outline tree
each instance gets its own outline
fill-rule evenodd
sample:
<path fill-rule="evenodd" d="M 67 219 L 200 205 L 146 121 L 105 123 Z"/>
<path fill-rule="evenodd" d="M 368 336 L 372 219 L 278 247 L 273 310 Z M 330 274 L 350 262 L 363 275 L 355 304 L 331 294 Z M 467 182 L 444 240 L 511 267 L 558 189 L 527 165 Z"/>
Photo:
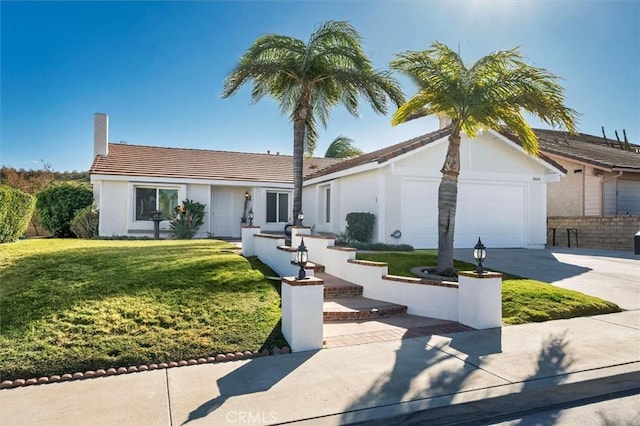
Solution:
<path fill-rule="evenodd" d="M 480 59 L 470 67 L 465 66 L 459 54 L 437 41 L 426 51 L 409 51 L 399 54 L 391 63 L 391 67 L 411 77 L 418 84 L 418 92 L 396 111 L 392 119 L 394 125 L 431 114 L 443 115 L 451 119 L 451 127 L 438 195 L 438 256 L 436 272 L 441 275 L 451 275 L 455 272 L 453 261 L 453 243 L 457 197 L 457 185 L 460 168 L 460 151 L 461 131 L 472 138 L 483 128 L 497 130 L 508 129 L 520 140 L 524 149 L 531 155 L 538 154 L 538 139 L 523 115 L 524 110 L 554 127 L 563 127 L 575 133 L 576 112 L 564 105 L 564 90 L 558 82 L 556 76 L 544 69 L 526 64 L 517 48 L 492 53 Z"/>
<path fill-rule="evenodd" d="M 277 101 L 282 111 L 288 113 L 293 125 L 293 166 L 294 188 L 293 216 L 295 223 L 299 225 L 298 214 L 301 210 L 303 167 L 303 151 L 313 152 L 316 146 L 318 121 L 326 127 L 331 109 L 340 103 L 353 115 L 357 117 L 360 97 L 365 98 L 376 113 L 387 113 L 389 99 L 399 106 L 404 102 L 404 97 L 397 81 L 386 71 L 376 71 L 362 49 L 360 34 L 346 21 L 328 21 L 316 28 L 307 42 L 292 37 L 270 34 L 259 37 L 244 54 L 236 66 L 225 79 L 222 97 L 226 98 L 234 94 L 247 82 L 253 82 L 251 97 L 253 103 L 268 95 Z"/>
<path fill-rule="evenodd" d="M 77 211 L 91 205 L 93 201 L 93 193 L 87 185 L 62 183 L 61 184 L 53 185 L 38 193 L 36 206 L 40 222 L 47 230 L 57 237 L 73 237 L 75 235 L 71 229 L 71 223 Z"/>
<path fill-rule="evenodd" d="M 358 156 L 363 154 L 365 152 L 352 145 L 353 140 L 347 137 L 343 136 L 339 136 L 335 138 L 328 148 L 325 154 L 325 158 L 349 158 Z"/>
<path fill-rule="evenodd" d="M 0 179 L 9 186 L 23 191 L 31 195 L 35 195 L 45 188 L 55 180 L 55 174 L 50 163 L 41 159 L 42 168 L 39 170 L 16 170 L 15 168 L 4 166 L 0 169 Z M 37 209 L 31 216 L 30 221 L 35 231 L 36 235 L 39 235 L 37 216 Z"/>

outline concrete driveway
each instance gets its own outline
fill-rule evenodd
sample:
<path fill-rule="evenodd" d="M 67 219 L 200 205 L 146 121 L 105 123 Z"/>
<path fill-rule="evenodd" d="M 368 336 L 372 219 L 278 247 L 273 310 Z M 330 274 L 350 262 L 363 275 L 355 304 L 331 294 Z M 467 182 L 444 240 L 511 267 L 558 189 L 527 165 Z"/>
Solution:
<path fill-rule="evenodd" d="M 500 271 L 553 284 L 560 287 L 573 290 L 614 302 L 625 310 L 640 310 L 640 256 L 629 252 L 606 250 L 552 247 L 545 249 L 487 249 L 487 257 L 485 265 L 488 269 Z M 456 259 L 474 263 L 471 249 L 456 249 L 454 255 Z"/>

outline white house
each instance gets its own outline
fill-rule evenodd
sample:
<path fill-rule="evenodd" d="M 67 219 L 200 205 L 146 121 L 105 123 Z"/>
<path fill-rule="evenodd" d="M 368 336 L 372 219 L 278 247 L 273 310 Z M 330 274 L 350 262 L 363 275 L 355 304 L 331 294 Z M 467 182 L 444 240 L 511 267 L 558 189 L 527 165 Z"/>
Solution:
<path fill-rule="evenodd" d="M 256 154 L 220 151 L 167 148 L 108 143 L 108 116 L 96 113 L 94 141 L 95 160 L 90 170 L 95 202 L 100 211 L 100 236 L 125 235 L 152 235 L 151 211 L 158 210 L 169 216 L 174 207 L 187 198 L 207 205 L 207 216 L 198 236 L 239 237 L 250 209 L 255 213 L 253 223 L 266 231 L 281 232 L 292 217 L 292 157 L 278 154 Z M 389 243 L 406 243 L 418 248 L 437 247 L 437 194 L 449 131 L 445 128 L 392 146 L 345 161 L 319 158 L 305 159 L 303 198 L 304 224 L 317 232 L 343 232 L 346 227 L 346 215 L 351 212 L 372 212 L 376 218 L 374 240 Z M 464 135 L 461 146 L 461 160 L 455 240 L 455 247 L 472 247 L 479 237 L 490 247 L 544 247 L 546 241 L 547 183 L 557 182 L 564 169 L 547 158 L 530 156 L 515 142 L 500 134 L 488 131 L 471 140 Z M 399 240 L 390 236 L 396 229 L 402 233 Z M 168 229 L 168 221 L 162 221 L 161 229 Z"/>
<path fill-rule="evenodd" d="M 327 167 L 312 174 L 304 180 L 303 202 L 307 222 L 316 226 L 316 231 L 338 232 L 346 228 L 345 216 L 351 212 L 372 212 L 376 218 L 374 240 L 389 243 L 406 243 L 418 248 L 437 248 L 438 188 L 450 130 L 446 128 Z M 564 173 L 563 168 L 547 158 L 529 156 L 519 144 L 496 132 L 485 131 L 473 139 L 463 135 L 461 146 L 461 163 L 454 243 L 457 248 L 473 247 L 479 236 L 488 247 L 504 247 L 543 248 L 546 242 L 546 190 L 548 182 L 557 182 Z M 400 231 L 401 238 L 392 237 L 396 230 Z"/>
<path fill-rule="evenodd" d="M 206 205 L 205 223 L 199 230 L 198 237 L 241 237 L 241 225 L 248 222 L 247 218 L 250 210 L 254 213 L 253 223 L 266 231 L 282 231 L 290 219 L 292 208 L 292 157 L 278 154 L 259 154 L 219 151 L 142 146 L 108 142 L 108 115 L 99 113 L 94 115 L 94 148 L 95 158 L 90 170 L 95 204 L 100 212 L 99 236 L 149 236 L 153 234 L 152 211 L 159 210 L 166 216 L 170 216 L 176 206 L 189 199 Z M 304 174 L 337 162 L 333 159 L 313 158 L 305 160 Z M 170 223 L 166 220 L 160 224 L 161 230 L 166 232 Z"/>

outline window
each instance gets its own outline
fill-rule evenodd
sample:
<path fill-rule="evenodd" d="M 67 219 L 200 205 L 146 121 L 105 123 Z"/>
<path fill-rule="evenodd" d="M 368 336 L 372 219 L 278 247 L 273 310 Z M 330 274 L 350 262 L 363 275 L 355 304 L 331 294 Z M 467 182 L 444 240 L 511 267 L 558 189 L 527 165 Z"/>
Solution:
<path fill-rule="evenodd" d="M 328 188 L 325 191 L 325 221 L 326 223 L 330 223 L 331 213 L 330 215 L 331 209 L 331 190 L 332 189 Z"/>
<path fill-rule="evenodd" d="M 288 204 L 289 194 L 280 192 L 267 192 L 267 206 L 266 210 L 267 212 L 266 223 L 286 223 L 288 219 Z"/>
<path fill-rule="evenodd" d="M 163 219 L 173 219 L 175 216 L 175 209 L 178 205 L 178 189 L 145 187 L 135 187 L 135 220 L 140 221 L 151 220 L 152 216 L 151 213 L 156 210 L 161 211 Z"/>

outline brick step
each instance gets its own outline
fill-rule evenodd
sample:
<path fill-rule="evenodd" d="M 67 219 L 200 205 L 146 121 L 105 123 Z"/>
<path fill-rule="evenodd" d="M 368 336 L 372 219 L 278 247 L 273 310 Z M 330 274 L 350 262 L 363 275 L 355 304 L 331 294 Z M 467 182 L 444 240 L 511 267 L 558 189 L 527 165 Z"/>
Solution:
<path fill-rule="evenodd" d="M 407 307 L 405 306 L 362 297 L 341 297 L 343 298 L 327 299 L 323 304 L 323 321 L 329 321 L 360 320 L 407 313 Z"/>
<path fill-rule="evenodd" d="M 323 272 L 314 272 L 316 277 L 324 280 L 324 299 L 331 299 L 349 297 L 358 297 L 363 295 L 363 287 L 359 285 L 338 278 Z"/>

